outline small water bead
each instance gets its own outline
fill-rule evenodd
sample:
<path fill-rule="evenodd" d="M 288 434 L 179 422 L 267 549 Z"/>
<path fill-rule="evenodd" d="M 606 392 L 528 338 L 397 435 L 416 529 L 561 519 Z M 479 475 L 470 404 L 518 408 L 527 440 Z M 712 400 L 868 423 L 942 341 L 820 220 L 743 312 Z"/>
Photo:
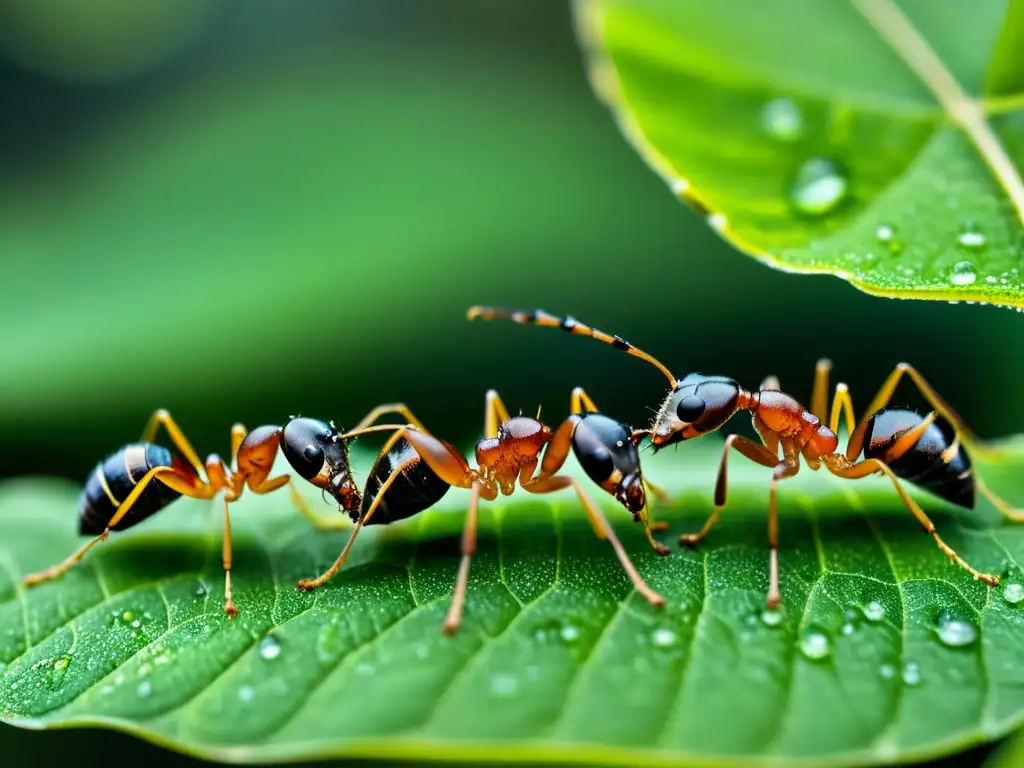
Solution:
<path fill-rule="evenodd" d="M 790 193 L 790 201 L 797 211 L 804 214 L 818 216 L 831 212 L 844 200 L 848 192 L 849 182 L 843 171 L 831 160 L 820 157 L 813 157 L 806 161 L 797 171 Z"/>
<path fill-rule="evenodd" d="M 966 249 L 977 250 L 983 248 L 987 242 L 985 236 L 980 232 L 972 228 L 967 228 L 958 235 L 957 240 L 958 244 Z"/>
<path fill-rule="evenodd" d="M 53 665 L 53 669 L 58 672 L 64 670 L 69 666 L 70 662 L 70 657 L 63 657 L 56 660 Z"/>
<path fill-rule="evenodd" d="M 877 227 L 876 232 L 876 237 L 879 242 L 887 244 L 893 241 L 895 234 L 895 229 L 890 225 L 884 224 Z"/>
<path fill-rule="evenodd" d="M 1018 583 L 1008 583 L 1003 590 L 1003 599 L 1008 603 L 1012 605 L 1016 605 L 1024 601 L 1024 586 Z"/>
<path fill-rule="evenodd" d="M 963 647 L 971 644 L 977 639 L 978 631 L 974 625 L 964 620 L 951 617 L 948 613 L 944 613 L 938 623 L 938 636 L 942 644 L 953 647 Z"/>
<path fill-rule="evenodd" d="M 273 636 L 266 636 L 259 642 L 259 655 L 265 660 L 272 660 L 278 658 L 281 653 L 281 647 L 278 641 Z"/>
<path fill-rule="evenodd" d="M 864 607 L 863 612 L 865 618 L 869 621 L 874 623 L 882 621 L 884 619 L 886 612 L 884 607 L 879 601 L 871 601 Z"/>
<path fill-rule="evenodd" d="M 844 623 L 841 628 L 841 633 L 845 636 L 849 636 L 853 634 L 855 630 L 855 625 L 851 623 Z"/>
<path fill-rule="evenodd" d="M 659 628 L 654 631 L 651 636 L 651 641 L 656 647 L 663 648 L 671 647 L 677 643 L 678 637 L 674 631 L 668 628 Z"/>
<path fill-rule="evenodd" d="M 255 689 L 249 685 L 242 685 L 237 692 L 237 697 L 240 702 L 251 702 L 255 695 Z"/>
<path fill-rule="evenodd" d="M 760 114 L 760 122 L 763 129 L 771 138 L 781 142 L 791 142 L 800 138 L 804 131 L 804 120 L 800 109 L 791 99 L 782 97 L 772 100 L 763 107 Z"/>
<path fill-rule="evenodd" d="M 917 686 L 921 681 L 921 676 L 918 664 L 914 662 L 907 662 L 904 666 L 902 672 L 902 679 L 904 683 L 909 686 Z"/>
<path fill-rule="evenodd" d="M 564 642 L 568 643 L 572 643 L 579 639 L 580 633 L 579 629 L 575 626 L 571 624 L 567 624 L 560 630 L 559 635 Z"/>
<path fill-rule="evenodd" d="M 954 285 L 959 286 L 965 286 L 973 284 L 977 278 L 976 270 L 973 264 L 968 261 L 961 261 L 956 263 L 953 267 L 948 280 Z"/>
<path fill-rule="evenodd" d="M 152 691 L 152 684 L 148 681 L 143 681 L 138 685 L 136 690 L 137 694 L 140 698 L 144 698 L 149 696 Z"/>
<path fill-rule="evenodd" d="M 829 656 L 831 649 L 831 644 L 829 638 L 822 631 L 812 629 L 805 632 L 800 639 L 799 647 L 802 654 L 807 658 L 813 660 L 822 660 Z"/>
<path fill-rule="evenodd" d="M 783 622 L 783 615 L 781 610 L 775 609 L 766 609 L 761 614 L 761 622 L 769 627 L 777 627 Z"/>
<path fill-rule="evenodd" d="M 506 673 L 497 673 L 491 677 L 489 688 L 490 692 L 497 696 L 505 698 L 513 696 L 517 692 L 519 683 L 516 676 Z"/>
<path fill-rule="evenodd" d="M 889 664 L 882 664 L 879 669 L 879 675 L 884 679 L 890 679 L 894 678 L 896 673 L 896 669 L 893 665 Z"/>

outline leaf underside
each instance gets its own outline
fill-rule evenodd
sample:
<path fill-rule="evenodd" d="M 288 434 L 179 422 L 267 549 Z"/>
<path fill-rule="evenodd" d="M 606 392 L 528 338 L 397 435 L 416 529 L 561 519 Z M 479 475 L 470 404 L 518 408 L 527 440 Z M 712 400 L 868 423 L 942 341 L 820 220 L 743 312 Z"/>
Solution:
<path fill-rule="evenodd" d="M 1020 199 L 995 173 L 974 132 L 965 129 L 904 59 L 906 45 L 889 41 L 861 9 L 900 10 L 960 87 L 963 100 L 980 106 L 982 117 L 1005 156 L 1007 174 L 1020 185 L 1019 167 L 1024 163 L 1024 99 L 1017 89 L 1022 54 L 1014 27 L 1024 4 L 1014 0 L 1008 14 L 1001 0 L 964 4 L 874 0 L 825 4 L 803 0 L 766 4 L 752 0 L 726 4 L 679 0 L 577 0 L 575 5 L 580 39 L 596 93 L 612 110 L 624 134 L 681 199 L 708 216 L 708 222 L 738 248 L 782 270 L 836 274 L 870 293 L 907 298 L 966 300 L 1024 307 L 1024 259 Z M 801 182 L 822 160 L 830 164 L 843 188 L 823 186 L 811 191 Z"/>
<path fill-rule="evenodd" d="M 657 557 L 620 509 L 604 504 L 640 571 L 669 601 L 660 613 L 632 592 L 607 543 L 595 539 L 572 494 L 512 499 L 485 505 L 463 629 L 454 639 L 439 633 L 455 574 L 465 492 L 452 491 L 436 509 L 396 526 L 368 529 L 341 575 L 312 595 L 295 591 L 295 580 L 318 572 L 333 560 L 349 532 L 317 532 L 291 509 L 285 494 L 247 495 L 232 507 L 235 599 L 243 615 L 230 623 L 221 612 L 220 504 L 182 500 L 136 528 L 113 536 L 61 580 L 25 591 L 18 586 L 21 575 L 61 559 L 80 541 L 72 530 L 77 488 L 58 481 L 9 481 L 0 488 L 0 717 L 24 727 L 110 726 L 198 755 L 238 762 L 358 755 L 665 764 L 756 762 L 773 759 L 840 764 L 884 762 L 944 752 L 1002 735 L 1024 717 L 1024 605 L 1004 598 L 1006 585 L 1022 582 L 1024 527 L 1008 525 L 988 503 L 962 513 L 919 493 L 947 541 L 977 568 L 1003 574 L 1004 586 L 991 591 L 948 563 L 901 506 L 884 479 L 853 483 L 806 471 L 782 486 L 781 572 L 784 609 L 779 627 L 764 622 L 766 472 L 733 459 L 729 509 L 699 551 L 677 549 L 673 534 L 694 530 L 710 509 L 710 484 L 720 442 L 707 439 L 647 458 L 648 475 L 671 490 L 675 502 L 660 515 L 672 523 L 672 557 Z M 1010 496 L 1024 458 L 1022 442 L 982 469 L 991 483 Z M 936 628 L 944 613 L 978 630 L 977 639 L 959 648 L 943 644 Z"/>

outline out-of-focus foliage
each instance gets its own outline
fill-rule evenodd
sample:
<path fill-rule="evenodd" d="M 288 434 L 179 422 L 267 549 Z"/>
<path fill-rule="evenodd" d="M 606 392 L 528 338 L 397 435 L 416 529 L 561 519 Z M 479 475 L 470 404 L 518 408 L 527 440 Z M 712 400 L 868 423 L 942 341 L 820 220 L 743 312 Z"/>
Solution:
<path fill-rule="evenodd" d="M 707 214 L 709 223 L 738 247 L 781 269 L 837 274 L 871 293 L 902 297 L 972 300 L 1024 307 L 1024 187 L 1019 170 L 1024 157 L 1024 112 L 1018 80 L 1022 62 L 1019 28 L 1023 3 L 988 0 L 966 3 L 878 0 L 830 3 L 801 0 L 712 3 L 695 0 L 579 0 L 576 6 L 595 89 L 611 105 L 626 135 L 679 196 Z"/>
<path fill-rule="evenodd" d="M 784 610 L 764 613 L 767 561 L 763 525 L 768 496 L 762 467 L 740 462 L 730 469 L 730 508 L 700 549 L 659 557 L 609 497 L 598 496 L 648 584 L 666 597 L 666 608 L 656 611 L 631 589 L 607 542 L 597 540 L 572 494 L 504 500 L 484 505 L 463 625 L 456 639 L 440 634 L 458 564 L 457 545 L 467 494 L 453 491 L 433 510 L 403 524 L 364 532 L 343 572 L 314 595 L 295 591 L 295 580 L 317 574 L 332 561 L 351 532 L 319 533 L 296 513 L 286 494 L 248 495 L 233 505 L 234 597 L 242 616 L 230 622 L 223 614 L 218 504 L 187 500 L 90 552 L 87 561 L 57 581 L 24 591 L 17 579 L 65 557 L 78 543 L 66 521 L 79 489 L 65 482 L 11 481 L 0 489 L 0 524 L 11 529 L 0 550 L 0 716 L 12 723 L 42 726 L 107 723 L 199 755 L 244 762 L 330 754 L 674 765 L 739 760 L 746 764 L 798 759 L 850 764 L 945 754 L 1001 735 L 1024 717 L 1024 692 L 1019 685 L 1024 627 L 1024 526 L 1009 524 L 990 504 L 951 518 L 933 498 L 921 494 L 947 541 L 978 568 L 1003 574 L 1003 585 L 991 590 L 949 562 L 902 506 L 888 479 L 846 482 L 822 474 L 783 488 L 780 564 Z M 709 486 L 722 442 L 710 438 L 648 459 L 645 471 L 679 500 L 688 520 L 661 506 L 656 513 L 676 530 L 694 530 L 711 510 Z M 1019 498 L 1023 441 L 976 468 L 994 487 Z M 568 469 L 589 486 L 579 466 Z"/>

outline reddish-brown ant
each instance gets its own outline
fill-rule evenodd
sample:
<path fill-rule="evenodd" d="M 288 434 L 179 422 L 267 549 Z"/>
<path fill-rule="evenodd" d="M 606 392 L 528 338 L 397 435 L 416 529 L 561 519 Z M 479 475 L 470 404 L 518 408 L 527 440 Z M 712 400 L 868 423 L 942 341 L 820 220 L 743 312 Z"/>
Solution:
<path fill-rule="evenodd" d="M 294 487 L 289 475 L 269 477 L 279 448 L 298 475 L 334 498 L 343 511 L 359 510 L 362 500 L 350 469 L 347 439 L 354 437 L 385 412 L 396 411 L 409 418 L 400 406 L 384 405 L 373 410 L 342 440 L 334 425 L 310 418 L 292 418 L 283 426 L 261 426 L 249 432 L 241 423 L 232 427 L 230 468 L 214 453 L 202 464 L 195 450 L 167 411 L 158 409 L 148 421 L 140 441 L 124 446 L 96 467 L 83 488 L 78 509 L 79 533 L 94 537 L 62 562 L 22 579 L 26 587 L 57 578 L 79 562 L 94 545 L 105 540 L 111 532 L 131 528 L 183 496 L 210 500 L 223 489 L 225 525 L 222 556 L 225 579 L 225 611 L 230 617 L 238 614 L 232 598 L 231 581 L 232 550 L 229 504 L 239 499 L 246 487 L 255 494 L 266 494 L 288 485 L 295 505 L 318 529 L 333 529 L 349 523 L 346 519 L 327 520 L 316 514 Z M 152 442 L 163 425 L 179 454 Z"/>
<path fill-rule="evenodd" d="M 531 493 L 545 494 L 571 487 L 577 494 L 597 537 L 608 539 L 633 586 L 652 606 L 664 606 L 664 599 L 644 583 L 604 515 L 574 478 L 558 474 L 572 449 L 589 477 L 626 507 L 644 525 L 651 543 L 662 555 L 668 551 L 651 536 L 645 489 L 646 482 L 641 473 L 638 454 L 629 428 L 597 412 L 592 400 L 579 388 L 571 395 L 571 415 L 555 431 L 536 418 L 510 416 L 495 390 L 487 392 L 484 437 L 476 444 L 476 469 L 450 444 L 433 436 L 407 412 L 411 424 L 369 426 L 363 431 L 394 430 L 374 469 L 358 516 L 353 514 L 356 526 L 338 559 L 319 577 L 298 582 L 299 589 L 312 590 L 328 582 L 342 567 L 363 525 L 408 517 L 432 506 L 450 486 L 471 490 L 461 543 L 462 556 L 450 607 L 442 628 L 449 635 L 457 630 L 461 621 L 471 561 L 476 548 L 479 498 L 493 500 L 500 494 L 511 495 L 517 486 Z M 407 480 L 397 498 L 393 484 L 400 478 Z M 387 519 L 374 518 L 381 510 Z"/>
<path fill-rule="evenodd" d="M 957 505 L 973 509 L 978 490 L 1004 515 L 1015 521 L 1024 521 L 1024 510 L 1018 510 L 993 493 L 975 473 L 962 443 L 975 440 L 960 418 L 914 368 L 902 362 L 885 381 L 860 422 L 856 422 L 847 385 L 837 383 L 828 427 L 825 423 L 831 362 L 824 358 L 817 365 L 810 410 L 779 390 L 778 380 L 769 376 L 758 391 L 746 391 L 733 379 L 692 373 L 678 381 L 661 362 L 617 336 L 593 329 L 568 316 L 564 320 L 544 312 L 472 307 L 467 314 L 468 318 L 509 319 L 518 323 L 560 328 L 575 334 L 589 336 L 654 365 L 668 378 L 671 388 L 647 433 L 655 450 L 718 430 L 738 411 L 749 411 L 762 444 L 733 433 L 726 439 L 715 488 L 713 512 L 698 533 L 680 536 L 680 543 L 691 545 L 703 539 L 718 519 L 726 503 L 728 454 L 732 448 L 755 462 L 773 469 L 769 492 L 768 533 L 770 552 L 768 607 L 779 605 L 777 546 L 777 486 L 780 480 L 798 474 L 801 457 L 813 471 L 824 466 L 838 477 L 856 479 L 880 473 L 889 477 L 904 504 L 951 560 L 988 585 L 998 586 L 998 577 L 975 570 L 941 539 L 929 517 L 902 487 L 899 477 Z M 909 376 L 933 409 L 926 417 L 907 410 L 886 408 L 903 374 Z M 845 453 L 837 452 L 839 420 L 844 413 L 849 437 Z"/>

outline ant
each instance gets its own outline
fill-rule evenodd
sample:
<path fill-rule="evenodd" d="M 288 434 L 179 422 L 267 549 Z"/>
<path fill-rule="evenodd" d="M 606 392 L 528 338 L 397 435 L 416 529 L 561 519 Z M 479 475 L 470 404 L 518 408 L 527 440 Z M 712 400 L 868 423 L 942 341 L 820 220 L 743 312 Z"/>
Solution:
<path fill-rule="evenodd" d="M 656 366 L 667 378 L 671 387 L 649 429 L 644 431 L 655 450 L 718 430 L 738 411 L 748 411 L 762 443 L 734 434 L 726 437 L 714 492 L 714 509 L 699 532 L 680 536 L 680 544 L 693 545 L 702 540 L 717 521 L 726 503 L 728 455 L 733 448 L 756 463 L 773 469 L 769 491 L 768 534 L 770 552 L 767 606 L 774 609 L 779 606 L 777 483 L 798 473 L 802 458 L 810 469 L 818 470 L 822 464 L 835 475 L 853 480 L 880 473 L 890 478 L 903 503 L 949 559 L 989 586 L 998 586 L 998 576 L 978 572 L 942 540 L 928 516 L 903 488 L 900 478 L 958 506 L 974 509 L 978 490 L 1004 515 L 1013 521 L 1024 522 L 1024 514 L 991 491 L 975 472 L 962 442 L 978 442 L 970 430 L 914 367 L 901 362 L 885 381 L 860 422 L 856 421 L 848 386 L 837 383 L 828 426 L 825 426 L 831 360 L 821 358 L 816 367 L 810 411 L 781 390 L 777 378 L 769 376 L 757 391 L 744 390 L 734 379 L 691 373 L 678 381 L 662 363 L 623 339 L 592 328 L 569 316 L 562 319 L 544 312 L 473 307 L 467 311 L 467 318 L 508 319 L 521 324 L 560 328 L 568 332 L 591 337 Z M 903 375 L 909 376 L 933 410 L 924 417 L 912 411 L 887 407 Z M 844 414 L 848 438 L 846 452 L 839 453 L 837 431 Z"/>
<path fill-rule="evenodd" d="M 410 423 L 367 427 L 364 431 L 394 430 L 371 472 L 360 513 L 349 512 L 356 526 L 336 561 L 318 578 L 301 580 L 296 588 L 310 591 L 328 582 L 343 566 L 362 527 L 409 517 L 434 505 L 452 486 L 472 491 L 461 539 L 461 559 L 450 608 L 441 628 L 445 634 L 455 634 L 461 623 L 471 562 L 476 549 L 479 499 L 495 500 L 499 493 L 510 496 L 518 486 L 529 493 L 546 494 L 570 487 L 575 491 L 598 538 L 608 539 L 634 588 L 654 607 L 664 606 L 665 599 L 645 584 L 603 513 L 574 478 L 559 474 L 571 449 L 589 477 L 630 511 L 644 526 L 650 543 L 662 555 L 669 550 L 654 539 L 651 531 L 659 528 L 648 520 L 645 485 L 655 493 L 662 493 L 642 477 L 637 449 L 630 428 L 602 414 L 582 389 L 575 389 L 571 397 L 571 414 L 555 431 L 536 418 L 521 416 L 511 417 L 496 390 L 486 392 L 484 437 L 475 446 L 476 469 L 450 444 L 433 436 L 405 409 Z M 400 491 L 393 490 L 398 477 L 406 479 Z M 373 517 L 380 511 L 384 519 Z"/>
<path fill-rule="evenodd" d="M 98 465 L 87 480 L 80 497 L 78 512 L 79 534 L 94 536 L 65 560 L 42 571 L 25 576 L 22 582 L 27 588 L 57 578 L 81 561 L 87 552 L 113 532 L 124 530 L 138 524 L 183 496 L 209 500 L 224 489 L 224 533 L 222 561 L 225 574 L 224 611 L 231 618 L 239 613 L 232 600 L 231 577 L 232 553 L 229 505 L 240 498 L 245 488 L 256 494 L 270 493 L 287 485 L 296 508 L 319 529 L 334 529 L 348 524 L 346 519 L 328 520 L 315 513 L 296 489 L 290 474 L 269 477 L 279 448 L 296 474 L 336 500 L 341 510 L 350 511 L 360 508 L 361 494 L 352 476 L 347 443 L 383 414 L 392 411 L 404 414 L 400 406 L 384 405 L 373 409 L 352 431 L 341 436 L 333 424 L 309 418 L 293 417 L 282 426 L 265 425 L 250 431 L 238 423 L 231 430 L 231 467 L 214 453 L 201 463 L 194 449 L 167 410 L 158 410 L 151 415 L 139 442 L 125 445 Z M 163 425 L 178 454 L 152 442 Z"/>

